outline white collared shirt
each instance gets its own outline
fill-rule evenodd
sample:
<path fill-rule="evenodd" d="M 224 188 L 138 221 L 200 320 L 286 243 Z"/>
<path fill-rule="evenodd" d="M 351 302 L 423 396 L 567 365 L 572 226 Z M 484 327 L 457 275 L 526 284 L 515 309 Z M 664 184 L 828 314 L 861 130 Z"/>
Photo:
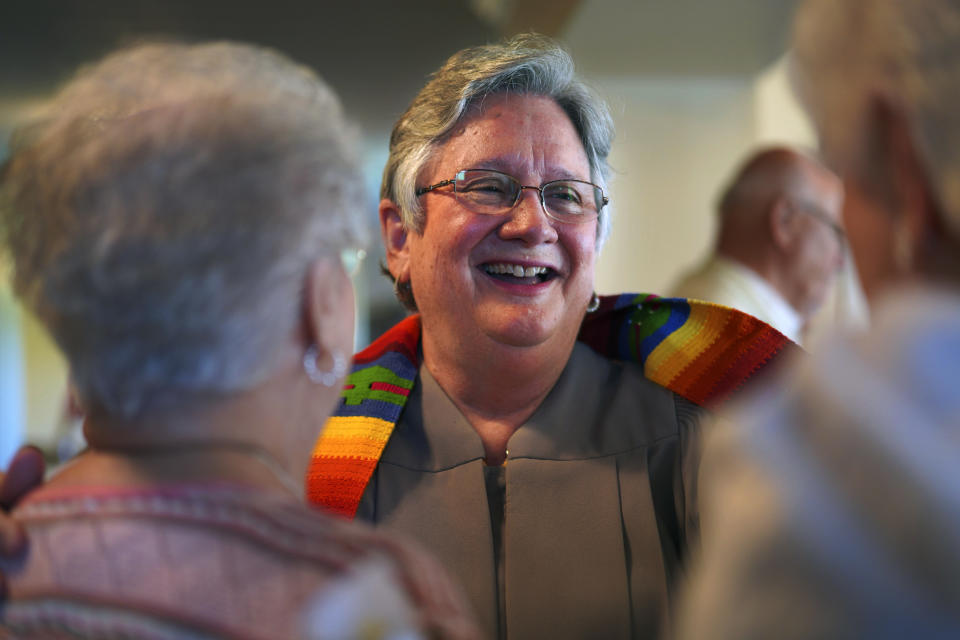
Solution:
<path fill-rule="evenodd" d="M 738 262 L 721 256 L 714 256 L 695 270 L 686 275 L 673 288 L 670 295 L 717 303 L 743 311 L 771 325 L 796 343 L 801 344 L 803 318 L 767 281 L 754 271 Z"/>

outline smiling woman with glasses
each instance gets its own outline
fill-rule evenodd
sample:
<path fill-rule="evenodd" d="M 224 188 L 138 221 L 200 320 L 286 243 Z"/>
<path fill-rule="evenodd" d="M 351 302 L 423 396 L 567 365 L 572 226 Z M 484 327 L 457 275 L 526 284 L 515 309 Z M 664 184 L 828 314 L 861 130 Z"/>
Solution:
<path fill-rule="evenodd" d="M 418 311 L 358 354 L 340 406 L 317 443 L 307 489 L 315 503 L 422 541 L 461 579 L 489 638 L 655 637 L 689 544 L 696 536 L 697 403 L 716 399 L 702 390 L 734 389 L 741 380 L 712 374 L 713 362 L 693 363 L 688 354 L 705 352 L 666 339 L 682 328 L 691 336 L 706 326 L 716 353 L 742 354 L 745 371 L 760 368 L 785 342 L 753 318 L 680 300 L 664 301 L 629 294 L 600 301 L 594 290 L 595 259 L 609 231 L 610 207 L 605 191 L 613 124 L 605 105 L 574 75 L 571 58 L 550 39 L 525 34 L 505 43 L 459 51 L 437 72 L 394 126 L 378 207 L 388 270 L 403 305 Z M 666 367 L 644 369 L 638 361 L 649 351 Z M 662 383 L 681 379 L 685 398 L 646 377 Z M 730 335 L 761 338 L 750 348 Z M 676 376 L 677 367 L 696 373 Z"/>

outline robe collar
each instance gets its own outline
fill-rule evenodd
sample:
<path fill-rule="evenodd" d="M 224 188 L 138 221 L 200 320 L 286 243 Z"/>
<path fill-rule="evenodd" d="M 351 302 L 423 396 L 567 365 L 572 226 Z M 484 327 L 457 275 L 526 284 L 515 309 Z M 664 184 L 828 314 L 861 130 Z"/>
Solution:
<path fill-rule="evenodd" d="M 602 297 L 599 308 L 585 317 L 578 339 L 605 357 L 640 364 L 647 378 L 701 406 L 714 408 L 757 377 L 765 378 L 774 365 L 788 359 L 789 353 L 802 351 L 780 332 L 750 315 L 720 305 L 681 298 L 663 298 L 650 294 L 622 294 Z M 346 381 L 337 410 L 329 418 L 315 446 L 306 477 L 309 502 L 352 519 L 414 385 L 420 365 L 418 349 L 421 332 L 420 316 L 412 315 L 403 320 L 354 357 L 352 372 Z"/>

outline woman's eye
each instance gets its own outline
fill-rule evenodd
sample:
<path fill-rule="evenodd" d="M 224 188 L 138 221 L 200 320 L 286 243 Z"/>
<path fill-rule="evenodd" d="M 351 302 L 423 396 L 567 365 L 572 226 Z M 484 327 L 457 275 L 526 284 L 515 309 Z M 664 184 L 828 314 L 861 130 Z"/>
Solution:
<path fill-rule="evenodd" d="M 575 188 L 568 186 L 557 186 L 549 190 L 546 194 L 549 199 L 564 201 L 572 203 L 579 203 L 583 200 Z"/>
<path fill-rule="evenodd" d="M 496 193 L 506 193 L 507 191 L 506 185 L 503 182 L 494 180 L 481 180 L 468 183 L 461 188 L 461 191 L 478 191 Z"/>

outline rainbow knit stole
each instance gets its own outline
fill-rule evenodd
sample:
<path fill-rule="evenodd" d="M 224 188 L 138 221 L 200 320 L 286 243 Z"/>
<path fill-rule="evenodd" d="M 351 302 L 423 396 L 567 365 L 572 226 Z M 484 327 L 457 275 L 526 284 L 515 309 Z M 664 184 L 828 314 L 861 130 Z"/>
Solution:
<path fill-rule="evenodd" d="M 640 363 L 649 379 L 698 404 L 709 407 L 724 400 L 778 356 L 798 349 L 790 340 L 766 324 L 740 311 L 709 303 L 677 298 L 661 298 L 646 293 L 602 297 L 598 311 L 587 315 L 578 338 L 606 357 Z M 343 403 L 328 420 L 316 444 L 307 476 L 307 494 L 310 502 L 352 519 L 414 384 L 419 367 L 418 346 L 420 335 L 419 315 L 406 318 L 354 357 L 353 370 L 342 392 Z"/>

